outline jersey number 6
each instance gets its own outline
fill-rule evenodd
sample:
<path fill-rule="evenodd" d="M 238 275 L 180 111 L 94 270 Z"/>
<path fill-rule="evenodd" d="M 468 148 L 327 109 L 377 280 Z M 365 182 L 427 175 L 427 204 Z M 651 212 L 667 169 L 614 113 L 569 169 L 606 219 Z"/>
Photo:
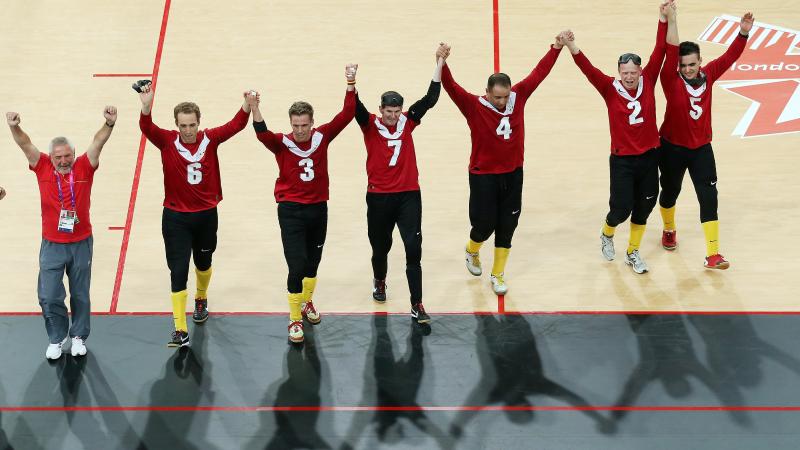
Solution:
<path fill-rule="evenodd" d="M 196 162 L 187 165 L 187 180 L 189 184 L 194 185 L 199 184 L 202 180 L 201 162 Z"/>

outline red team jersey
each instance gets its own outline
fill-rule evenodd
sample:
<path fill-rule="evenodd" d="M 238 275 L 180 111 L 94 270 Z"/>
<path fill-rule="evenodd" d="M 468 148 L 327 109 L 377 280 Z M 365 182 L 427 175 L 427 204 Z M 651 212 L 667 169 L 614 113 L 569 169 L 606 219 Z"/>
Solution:
<path fill-rule="evenodd" d="M 61 243 L 69 243 L 78 242 L 87 238 L 92 235 L 92 228 L 90 220 L 90 197 L 94 173 L 97 168 L 92 167 L 87 155 L 83 154 L 74 161 L 70 174 L 64 175 L 57 173 L 48 154 L 40 152 L 39 161 L 35 167 L 29 167 L 36 175 L 40 193 L 42 222 L 42 237 L 50 242 Z M 61 209 L 73 210 L 72 203 L 72 194 L 70 188 L 70 178 L 72 180 L 75 202 L 75 209 L 78 220 L 72 233 L 58 231 L 59 220 Z M 61 202 L 58 193 L 59 180 L 61 188 Z"/>
<path fill-rule="evenodd" d="M 395 126 L 388 127 L 374 114 L 370 114 L 367 124 L 361 127 L 367 152 L 366 166 L 368 177 L 368 192 L 379 193 L 390 193 L 420 190 L 414 144 L 412 133 L 418 123 L 408 117 L 408 112 L 403 112 Z"/>
<path fill-rule="evenodd" d="M 139 127 L 149 141 L 161 151 L 164 180 L 165 197 L 163 207 L 180 212 L 196 212 L 214 208 L 222 199 L 222 194 L 218 158 L 218 146 L 246 127 L 249 114 L 240 109 L 231 121 L 217 128 L 206 129 L 198 132 L 196 142 L 192 144 L 182 143 L 179 131 L 161 129 L 153 123 L 151 115 L 140 114 Z"/>
<path fill-rule="evenodd" d="M 666 60 L 661 73 L 661 81 L 667 103 L 664 120 L 660 130 L 663 138 L 670 143 L 691 149 L 696 149 L 711 142 L 712 138 L 711 116 L 712 88 L 715 81 L 730 68 L 743 52 L 747 41 L 747 37 L 739 34 L 724 54 L 707 65 L 701 68 L 700 72 L 705 75 L 705 83 L 697 87 L 693 87 L 686 82 L 677 70 L 680 59 L 678 46 L 668 44 L 666 48 Z"/>
<path fill-rule="evenodd" d="M 592 65 L 582 51 L 573 56 L 575 62 L 590 82 L 603 97 L 607 106 L 611 140 L 610 151 L 616 155 L 639 155 L 660 145 L 659 134 L 656 120 L 655 87 L 661 65 L 664 59 L 667 24 L 659 21 L 655 48 L 642 72 L 637 91 L 628 91 L 620 81 L 603 73 Z"/>
<path fill-rule="evenodd" d="M 470 129 L 472 145 L 469 167 L 469 172 L 476 174 L 495 174 L 512 172 L 524 164 L 524 109 L 527 99 L 550 72 L 560 53 L 560 49 L 556 49 L 552 47 L 527 77 L 518 83 L 512 86 L 509 100 L 504 111 L 497 111 L 486 98 L 470 94 L 455 82 L 447 64 L 444 65 L 442 73 L 442 84 L 445 90 L 464 116 Z"/>
<path fill-rule="evenodd" d="M 335 116 L 332 121 L 312 130 L 310 140 L 303 143 L 296 143 L 291 134 L 274 133 L 268 130 L 255 133 L 257 138 L 274 154 L 279 167 L 279 176 L 276 181 L 274 193 L 276 202 L 294 202 L 308 204 L 323 202 L 329 200 L 329 183 L 327 153 L 329 144 L 347 125 L 354 118 L 355 108 L 355 91 L 347 91 L 342 111 Z"/>

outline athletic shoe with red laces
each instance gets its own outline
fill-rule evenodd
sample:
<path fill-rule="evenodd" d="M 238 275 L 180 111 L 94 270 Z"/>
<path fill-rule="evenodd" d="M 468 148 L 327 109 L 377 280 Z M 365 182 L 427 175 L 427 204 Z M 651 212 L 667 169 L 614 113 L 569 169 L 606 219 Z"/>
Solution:
<path fill-rule="evenodd" d="M 304 340 L 304 336 L 303 325 L 302 321 L 290 321 L 288 328 L 288 337 L 290 342 L 295 343 L 302 343 Z"/>
<path fill-rule="evenodd" d="M 301 312 L 303 317 L 307 320 L 312 324 L 317 324 L 321 322 L 321 317 L 318 311 L 314 308 L 313 302 L 309 301 L 310 302 L 303 303 Z"/>

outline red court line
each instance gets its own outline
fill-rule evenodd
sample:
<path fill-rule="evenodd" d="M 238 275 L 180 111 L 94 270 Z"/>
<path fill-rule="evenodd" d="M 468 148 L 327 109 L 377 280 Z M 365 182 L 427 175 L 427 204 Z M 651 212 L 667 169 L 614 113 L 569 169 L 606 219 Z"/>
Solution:
<path fill-rule="evenodd" d="M 508 315 L 562 315 L 566 316 L 577 315 L 687 315 L 725 316 L 732 315 L 773 316 L 795 316 L 800 315 L 800 311 L 502 311 L 501 314 Z M 165 316 L 174 314 L 169 311 L 96 311 L 91 313 L 92 316 L 106 316 L 110 315 L 127 316 Z M 288 311 L 215 311 L 211 310 L 211 314 L 217 316 L 282 316 L 288 314 Z M 379 311 L 369 312 L 323 311 L 321 313 L 328 316 L 343 316 L 408 315 L 408 312 L 385 312 Z M 497 315 L 499 312 L 489 311 L 445 311 L 443 312 L 429 312 L 435 316 L 470 316 Z M 18 312 L 0 312 L 0 317 L 7 316 L 41 316 L 41 311 L 20 311 Z M 187 311 L 187 315 L 192 313 Z"/>
<path fill-rule="evenodd" d="M 504 295 L 499 295 L 497 296 L 498 300 L 498 313 L 501 314 L 505 314 L 505 308 Z"/>
<path fill-rule="evenodd" d="M 137 195 L 146 141 L 145 135 L 141 134 L 138 155 L 132 184 L 131 193 L 127 214 L 120 252 L 110 308 L 110 314 L 116 312 L 119 296 L 126 257 L 131 231 L 133 216 Z M 152 88 L 155 95 L 165 36 L 169 15 L 171 0 L 165 0 L 165 3 L 152 74 Z"/>
<path fill-rule="evenodd" d="M 345 412 L 440 411 L 539 411 L 562 412 L 589 411 L 627 411 L 650 412 L 724 412 L 737 411 L 760 412 L 800 412 L 800 406 L 661 406 L 501 406 L 484 405 L 478 406 L 463 406 L 65 406 L 0 406 L 0 412 L 98 412 L 109 411 L 124 412 L 133 411 L 156 412 Z"/>
<path fill-rule="evenodd" d="M 499 0 L 493 0 L 493 41 L 494 63 L 494 72 L 496 73 L 500 71 L 499 42 Z"/>
<path fill-rule="evenodd" d="M 123 230 L 126 228 L 123 226 L 110 226 L 109 225 L 108 230 L 114 231 Z"/>
<path fill-rule="evenodd" d="M 152 74 L 149 73 L 145 74 L 133 74 L 129 73 L 125 74 L 121 73 L 101 73 L 99 74 L 93 74 L 93 77 L 130 77 L 147 78 L 151 77 Z"/>

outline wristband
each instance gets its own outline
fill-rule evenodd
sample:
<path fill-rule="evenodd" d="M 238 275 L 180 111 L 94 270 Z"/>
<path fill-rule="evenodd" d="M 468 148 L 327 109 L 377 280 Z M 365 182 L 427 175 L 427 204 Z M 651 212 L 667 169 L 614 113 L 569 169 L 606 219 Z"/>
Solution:
<path fill-rule="evenodd" d="M 109 125 L 107 121 L 105 124 L 105 125 L 110 128 L 113 128 L 115 124 L 113 123 Z"/>

